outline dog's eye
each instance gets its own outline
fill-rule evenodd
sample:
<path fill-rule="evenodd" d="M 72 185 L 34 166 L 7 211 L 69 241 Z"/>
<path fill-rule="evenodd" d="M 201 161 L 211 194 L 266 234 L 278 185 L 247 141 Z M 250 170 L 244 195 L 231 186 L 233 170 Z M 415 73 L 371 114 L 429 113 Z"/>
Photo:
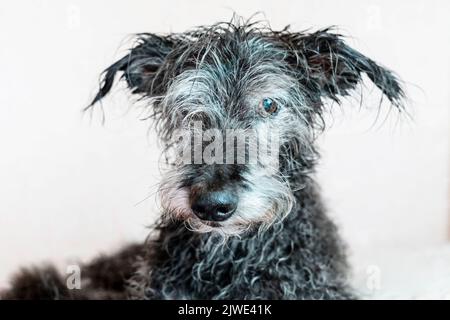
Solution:
<path fill-rule="evenodd" d="M 273 99 L 269 98 L 264 98 L 260 103 L 260 109 L 264 112 L 262 113 L 271 115 L 275 114 L 278 110 L 278 107 L 276 103 Z"/>

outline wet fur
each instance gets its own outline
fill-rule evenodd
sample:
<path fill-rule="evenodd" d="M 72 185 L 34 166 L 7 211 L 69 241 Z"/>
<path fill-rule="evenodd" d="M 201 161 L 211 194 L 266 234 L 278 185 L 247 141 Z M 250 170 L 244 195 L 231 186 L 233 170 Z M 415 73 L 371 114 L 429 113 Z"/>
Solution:
<path fill-rule="evenodd" d="M 252 101 L 253 88 L 266 84 L 268 79 L 278 79 L 279 87 L 273 86 L 274 81 L 269 81 L 266 90 L 276 92 L 287 110 L 278 123 L 274 121 L 271 125 L 283 127 L 280 155 L 281 169 L 265 184 L 279 187 L 259 190 L 260 201 L 268 201 L 272 214 L 260 217 L 263 222 L 251 221 L 243 211 L 241 221 L 246 223 L 245 230 L 230 236 L 214 232 L 197 232 L 187 229 L 186 221 L 165 218 L 165 211 L 144 245 L 127 247 L 116 255 L 100 258 L 82 268 L 86 286 L 80 291 L 66 289 L 63 277 L 53 268 L 24 270 L 12 280 L 12 289 L 2 294 L 6 299 L 115 299 L 120 298 L 143 299 L 346 299 L 355 297 L 347 283 L 347 267 L 344 248 L 335 226 L 327 217 L 313 175 L 318 156 L 315 146 L 316 134 L 324 129 L 323 114 L 328 99 L 339 103 L 341 98 L 352 93 L 365 74 L 381 91 L 395 109 L 402 110 L 403 90 L 394 74 L 345 44 L 342 37 L 328 29 L 312 32 L 274 31 L 264 24 L 235 19 L 231 22 L 202 27 L 183 33 L 166 35 L 140 34 L 129 53 L 105 71 L 99 92 L 88 109 L 101 100 L 112 88 L 116 75 L 120 73 L 132 92 L 151 106 L 148 110 L 167 154 L 174 145 L 170 142 L 174 131 L 193 119 L 200 119 L 212 127 L 253 125 L 258 116 L 250 110 L 224 111 L 222 103 L 232 106 L 242 105 L 241 101 Z M 169 184 L 165 191 L 199 183 L 198 173 L 212 168 L 192 166 L 172 173 L 161 185 Z M 251 177 L 252 171 L 246 166 L 232 169 L 237 176 Z M 257 191 L 259 186 L 241 180 L 239 188 Z M 228 86 L 230 72 L 247 80 L 234 82 Z M 220 184 L 230 183 L 228 178 L 217 176 L 213 183 Z M 191 94 L 185 94 L 185 81 L 194 89 Z M 230 61 L 230 70 L 223 70 L 224 61 Z M 206 107 L 200 106 L 199 99 L 207 102 Z M 194 105 L 197 109 L 188 109 L 185 105 Z"/>

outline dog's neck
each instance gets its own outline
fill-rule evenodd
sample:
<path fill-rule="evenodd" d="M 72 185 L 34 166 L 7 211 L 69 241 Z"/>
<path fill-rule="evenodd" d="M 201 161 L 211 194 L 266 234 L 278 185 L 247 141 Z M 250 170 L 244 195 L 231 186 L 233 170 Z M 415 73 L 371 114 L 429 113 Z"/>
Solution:
<path fill-rule="evenodd" d="M 340 283 L 340 279 L 333 279 L 335 272 L 344 268 L 340 242 L 336 234 L 335 227 L 326 217 L 313 181 L 308 179 L 304 181 L 303 188 L 295 192 L 296 203 L 285 219 L 273 223 L 268 229 L 263 231 L 256 228 L 238 237 L 230 237 L 224 243 L 212 233 L 202 234 L 189 231 L 181 221 L 158 225 L 159 235 L 156 240 L 150 240 L 146 270 L 151 270 L 151 277 L 146 279 L 148 286 L 146 296 L 150 298 L 222 298 L 239 297 L 247 290 L 241 286 L 251 285 L 240 281 L 252 277 L 255 282 L 252 286 L 261 286 L 261 293 L 266 298 L 299 298 L 296 286 L 305 285 L 314 275 L 304 273 L 300 270 L 318 268 L 314 259 L 321 259 L 320 255 L 331 254 L 336 258 L 327 262 L 323 267 L 330 276 L 327 283 Z M 268 288 L 273 277 L 277 285 L 286 287 L 275 289 Z M 297 270 L 298 274 L 292 274 L 291 270 Z M 267 279 L 260 283 L 262 277 Z M 324 279 L 316 279 L 317 283 Z"/>

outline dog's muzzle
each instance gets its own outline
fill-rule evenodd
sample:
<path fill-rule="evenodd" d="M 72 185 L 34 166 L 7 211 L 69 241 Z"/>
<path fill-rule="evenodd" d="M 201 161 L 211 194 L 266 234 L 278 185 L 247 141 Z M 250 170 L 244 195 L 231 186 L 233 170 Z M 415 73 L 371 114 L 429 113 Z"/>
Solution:
<path fill-rule="evenodd" d="M 238 196 L 232 192 L 228 191 L 208 191 L 200 194 L 195 197 L 191 202 L 191 208 L 195 215 L 202 220 L 209 221 L 224 221 L 231 217 L 236 210 L 238 202 Z"/>

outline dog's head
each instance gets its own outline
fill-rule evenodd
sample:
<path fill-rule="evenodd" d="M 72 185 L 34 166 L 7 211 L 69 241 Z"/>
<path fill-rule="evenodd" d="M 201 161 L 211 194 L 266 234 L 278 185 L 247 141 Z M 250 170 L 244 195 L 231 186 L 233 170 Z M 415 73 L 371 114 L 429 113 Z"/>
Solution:
<path fill-rule="evenodd" d="M 287 29 L 275 31 L 259 24 L 233 22 L 198 28 L 188 32 L 165 35 L 139 34 L 137 43 L 128 54 L 105 70 L 100 89 L 92 104 L 102 99 L 112 87 L 116 74 L 121 73 L 133 93 L 141 96 L 149 105 L 161 140 L 165 146 L 169 167 L 160 189 L 164 216 L 185 221 L 189 227 L 198 232 L 216 231 L 222 234 L 238 234 L 254 226 L 263 228 L 283 219 L 290 211 L 294 200 L 293 191 L 301 187 L 315 162 L 314 133 L 321 127 L 324 102 L 328 99 L 337 102 L 356 88 L 365 73 L 397 109 L 401 109 L 403 92 L 396 77 L 389 71 L 345 44 L 341 36 L 326 29 L 312 33 L 292 32 Z"/>

